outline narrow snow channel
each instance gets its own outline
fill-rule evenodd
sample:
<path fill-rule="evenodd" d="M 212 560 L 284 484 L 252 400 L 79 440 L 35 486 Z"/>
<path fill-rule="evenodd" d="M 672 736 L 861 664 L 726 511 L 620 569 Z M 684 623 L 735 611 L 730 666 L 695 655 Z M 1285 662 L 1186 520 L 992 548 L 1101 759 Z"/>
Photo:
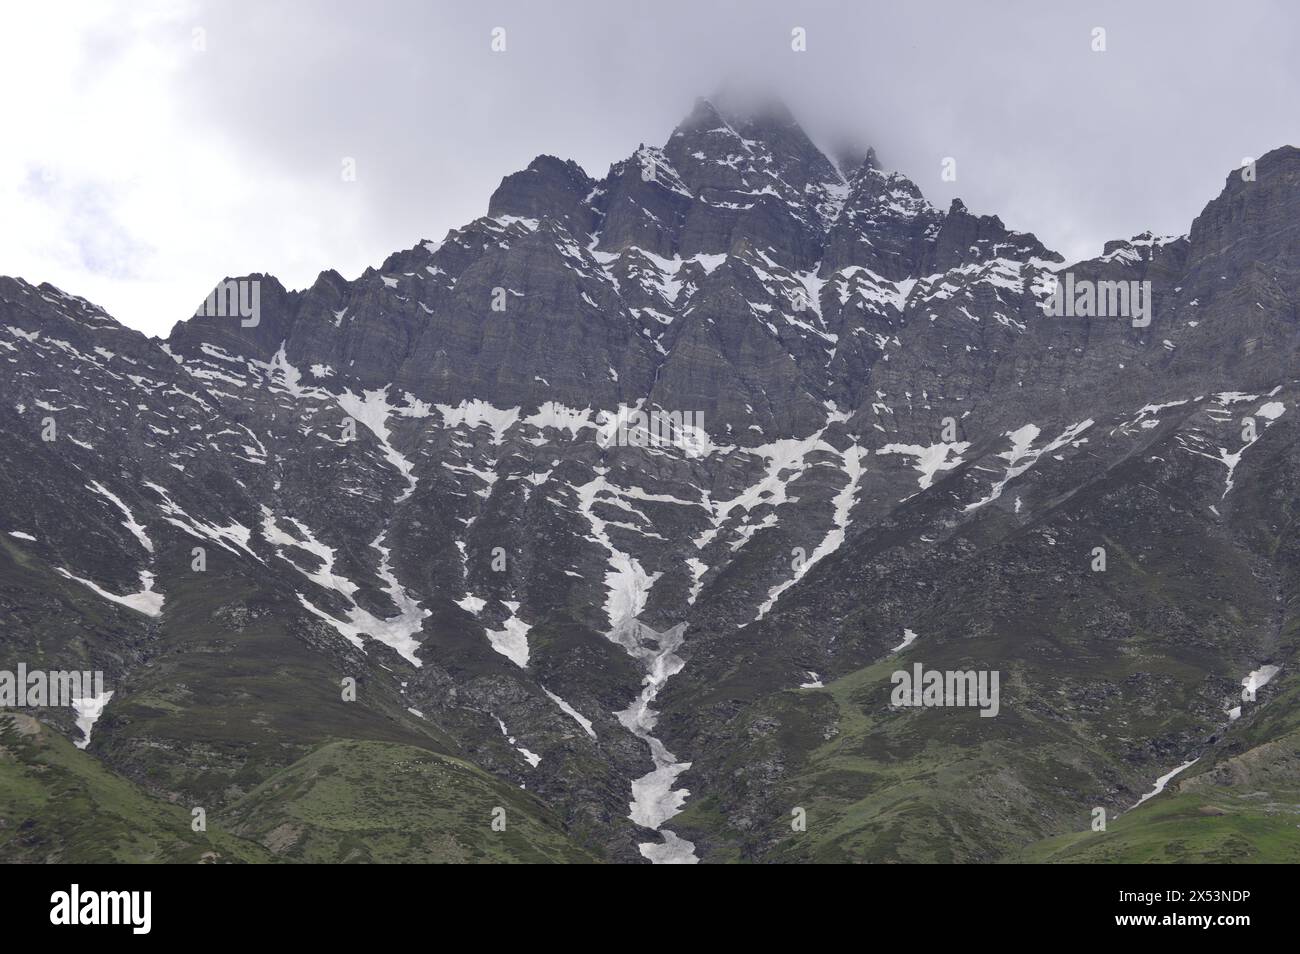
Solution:
<path fill-rule="evenodd" d="M 638 618 L 660 573 L 648 574 L 636 558 L 618 549 L 609 538 L 606 521 L 597 515 L 593 507 L 602 491 L 617 495 L 619 489 L 606 482 L 605 471 L 597 468 L 594 480 L 575 488 L 580 512 L 590 521 L 593 539 L 609 551 L 606 610 L 612 629 L 605 635 L 640 663 L 645 671 L 642 690 L 628 708 L 615 714 L 623 726 L 649 746 L 654 770 L 632 781 L 629 819 L 660 834 L 662 842 L 639 843 L 640 854 L 655 864 L 698 864 L 692 843 L 661 827 L 682 809 L 690 791 L 672 788 L 680 774 L 690 768 L 691 762 L 680 762 L 653 733 L 658 714 L 650 707 L 666 681 L 682 669 L 685 663 L 675 652 L 684 641 L 685 622 L 660 632 L 640 622 Z"/>
<path fill-rule="evenodd" d="M 690 792 L 685 789 L 673 789 L 678 776 L 691 767 L 691 763 L 679 761 L 653 733 L 658 714 L 650 707 L 664 684 L 684 667 L 684 661 L 674 653 L 683 641 L 686 624 L 680 624 L 660 633 L 633 618 L 616 628 L 612 637 L 647 667 L 641 693 L 628 708 L 615 714 L 620 722 L 634 735 L 647 742 L 655 769 L 631 783 L 632 795 L 629 818 L 636 823 L 660 833 L 664 839 L 662 845 L 649 842 L 638 845 L 641 854 L 655 864 L 698 863 L 693 844 L 662 828 L 667 821 L 680 812 Z"/>
<path fill-rule="evenodd" d="M 1167 784 L 1175 777 L 1196 763 L 1200 757 L 1191 760 L 1175 768 L 1165 775 L 1160 777 L 1155 783 L 1153 790 L 1141 797 L 1133 807 L 1135 808 L 1139 806 L 1149 799 L 1163 792 Z"/>

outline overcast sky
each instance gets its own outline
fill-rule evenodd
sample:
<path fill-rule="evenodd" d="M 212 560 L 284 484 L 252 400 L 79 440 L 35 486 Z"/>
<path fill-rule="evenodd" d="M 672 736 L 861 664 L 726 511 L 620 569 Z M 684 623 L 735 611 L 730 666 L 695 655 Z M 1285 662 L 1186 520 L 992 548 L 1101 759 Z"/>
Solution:
<path fill-rule="evenodd" d="M 44 1 L 2 7 L 0 36 L 0 273 L 48 282 L 101 304 L 127 325 L 164 336 L 223 276 L 262 271 L 300 288 L 328 267 L 350 278 L 387 255 L 480 216 L 500 179 L 542 152 L 574 159 L 596 178 L 642 143 L 662 144 L 697 96 L 758 80 L 777 89 L 818 143 L 849 137 L 874 145 L 884 166 L 906 173 L 941 208 L 958 195 L 974 213 L 994 213 L 1074 260 L 1096 254 L 1105 240 L 1146 230 L 1181 234 L 1242 159 L 1300 139 L 1300 6 L 1285 1 L 1088 3 L 1000 2 L 674 2 L 492 2 L 370 2 L 66 3 Z M 956 182 L 940 179 L 943 158 L 956 158 Z M 494 27 L 505 27 L 505 52 L 490 49 Z M 807 50 L 790 49 L 795 27 L 806 30 Z M 1095 27 L 1105 28 L 1105 52 L 1093 52 Z M 343 180 L 343 159 L 355 159 L 356 181 Z"/>

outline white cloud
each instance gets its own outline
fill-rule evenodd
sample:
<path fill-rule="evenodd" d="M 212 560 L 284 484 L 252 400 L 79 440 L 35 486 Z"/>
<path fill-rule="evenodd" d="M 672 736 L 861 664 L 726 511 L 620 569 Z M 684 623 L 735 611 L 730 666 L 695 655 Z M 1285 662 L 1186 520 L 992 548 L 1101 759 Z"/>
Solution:
<path fill-rule="evenodd" d="M 816 136 L 844 130 L 876 146 L 883 164 L 908 174 L 942 208 L 958 194 L 975 213 L 994 213 L 1072 258 L 1098 254 L 1104 241 L 1141 232 L 1182 233 L 1245 155 L 1257 156 L 1294 136 L 1285 105 L 1300 96 L 1295 60 L 1296 9 L 1287 3 L 1261 2 L 1224 15 L 1209 1 L 1094 2 L 1086 14 L 1021 0 L 992 5 L 951 2 L 866 6 L 852 0 L 796 8 L 809 40 L 806 54 L 789 50 L 794 7 L 781 0 L 709 5 L 667 0 L 645 7 L 579 0 L 556 6 L 521 0 L 482 5 L 390 0 L 374 10 L 350 0 L 78 3 L 47 1 L 0 6 L 0 110 L 6 138 L 0 153 L 0 272 L 48 282 L 100 303 L 126 324 L 163 335 L 224 276 L 266 271 L 299 288 L 329 267 L 351 277 L 390 254 L 481 215 L 499 179 L 544 152 L 575 160 L 596 177 L 643 142 L 662 143 L 696 96 L 760 71 Z M 1092 53 L 1088 43 L 1095 22 L 1108 27 L 1108 52 Z M 491 53 L 488 33 L 497 24 L 508 28 L 508 52 Z M 344 155 L 357 159 L 358 181 L 344 184 L 339 173 Z M 959 159 L 955 184 L 938 177 L 945 155 Z M 194 29 L 205 29 L 206 53 L 194 50 Z"/>
<path fill-rule="evenodd" d="M 195 51 L 192 31 L 200 22 L 191 3 L 97 5 L 69 3 L 9 6 L 0 36 L 0 89 L 4 89 L 4 120 L 14 134 L 0 154 L 0 206 L 5 209 L 5 228 L 0 231 L 0 259 L 4 272 L 50 283 L 98 302 L 126 324 L 160 335 L 193 309 L 220 277 L 274 268 L 290 280 L 307 281 L 334 255 L 356 223 L 356 195 L 310 188 L 286 171 L 272 169 L 230 128 L 240 117 L 196 113 L 179 94 L 193 72 L 221 67 L 219 50 Z"/>

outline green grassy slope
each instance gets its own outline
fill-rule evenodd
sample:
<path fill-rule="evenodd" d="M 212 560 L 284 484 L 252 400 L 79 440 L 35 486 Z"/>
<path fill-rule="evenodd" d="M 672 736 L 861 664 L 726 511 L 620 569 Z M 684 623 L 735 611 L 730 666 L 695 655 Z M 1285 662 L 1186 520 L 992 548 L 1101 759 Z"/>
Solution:
<path fill-rule="evenodd" d="M 1254 799 L 1218 791 L 1205 793 L 1195 792 L 1161 796 L 1109 823 L 1105 832 L 1086 831 L 1054 837 L 1035 843 L 1008 861 L 1041 863 L 1300 863 L 1300 808 L 1295 804 L 1280 807 L 1267 792 Z"/>
<path fill-rule="evenodd" d="M 0 714 L 0 862 L 15 863 L 266 862 L 275 857 L 259 845 L 232 835 L 210 821 L 206 832 L 192 832 L 190 808 L 153 798 L 129 781 L 111 772 L 96 758 L 75 748 L 69 741 L 25 714 Z"/>
<path fill-rule="evenodd" d="M 0 717 L 0 861 L 13 863 L 382 862 L 592 862 L 598 859 L 575 845 L 539 801 L 463 761 L 409 745 L 349 740 L 328 743 L 265 782 L 230 809 L 208 815 L 206 832 L 192 832 L 190 808 L 155 798 L 29 716 L 17 714 Z M 493 809 L 504 809 L 505 830 L 493 831 Z"/>
<path fill-rule="evenodd" d="M 1172 781 L 1167 791 L 1109 823 L 1105 832 L 1080 831 L 1036 842 L 1008 860 L 1063 863 L 1300 863 L 1300 679 L 1284 680 L 1276 697 L 1219 749 Z"/>
<path fill-rule="evenodd" d="M 814 690 L 786 691 L 762 701 L 736 727 L 730 767 L 736 776 L 782 771 L 774 790 L 747 791 L 744 781 L 724 793 L 701 793 L 673 821 L 676 831 L 707 846 L 715 861 L 951 863 L 977 861 L 1080 863 L 1287 863 L 1300 861 L 1300 680 L 1286 680 L 1266 706 L 1248 715 L 1205 753 L 1199 763 L 1171 782 L 1166 793 L 1121 814 L 1112 805 L 1106 832 L 1091 831 L 1091 810 L 1101 799 L 1073 799 L 1074 813 L 1053 812 L 1043 793 L 1079 791 L 1095 777 L 1115 777 L 1106 746 L 1085 746 L 1063 725 L 1010 710 L 994 729 L 978 723 L 975 711 L 891 713 L 884 709 L 884 688 L 894 661 L 884 661 Z M 806 813 L 806 830 L 793 829 L 791 811 L 799 807 Z M 746 837 L 728 837 L 739 827 Z"/>
<path fill-rule="evenodd" d="M 596 860 L 568 838 L 555 818 L 534 797 L 491 776 L 467 762 L 408 745 L 350 740 L 329 743 L 257 787 L 229 811 L 234 830 L 265 844 L 286 860 L 312 862 L 588 862 Z M 504 809 L 504 830 L 493 831 L 493 811 Z"/>

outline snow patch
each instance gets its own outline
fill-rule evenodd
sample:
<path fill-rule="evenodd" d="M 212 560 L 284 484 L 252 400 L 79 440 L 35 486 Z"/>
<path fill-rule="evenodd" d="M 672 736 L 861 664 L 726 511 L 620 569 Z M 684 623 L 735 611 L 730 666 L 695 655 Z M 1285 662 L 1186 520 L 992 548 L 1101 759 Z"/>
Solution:
<path fill-rule="evenodd" d="M 1133 807 L 1135 808 L 1139 806 L 1149 799 L 1163 792 L 1168 783 L 1176 776 L 1190 767 L 1198 761 L 1199 757 L 1191 760 L 1175 768 L 1165 775 L 1158 778 L 1152 791 L 1142 796 Z"/>
<path fill-rule="evenodd" d="M 114 691 L 106 691 L 96 696 L 72 700 L 72 707 L 76 714 L 76 726 L 83 731 L 83 739 L 73 742 L 78 749 L 85 749 L 91 740 L 92 728 L 101 716 L 106 706 L 114 695 Z"/>
<path fill-rule="evenodd" d="M 103 598 L 119 604 L 148 616 L 155 618 L 161 616 L 165 598 L 162 593 L 154 591 L 153 586 L 155 578 L 150 571 L 140 570 L 141 592 L 122 596 L 108 592 L 94 582 L 77 576 L 62 568 L 56 568 L 56 571 L 66 578 L 82 584 Z"/>
<path fill-rule="evenodd" d="M 395 501 L 400 502 L 410 497 L 417 485 L 417 479 L 413 476 L 414 465 L 392 446 L 387 425 L 389 415 L 402 409 L 388 403 L 387 396 L 388 386 L 380 389 L 365 391 L 363 396 L 354 395 L 349 388 L 335 398 L 338 404 L 349 416 L 365 425 L 378 440 L 386 458 L 408 483 L 408 487 Z"/>
<path fill-rule="evenodd" d="M 95 480 L 86 486 L 106 498 L 120 509 L 127 518 L 121 522 L 137 539 L 145 550 L 151 554 L 155 551 L 152 542 L 148 536 L 144 526 L 136 521 L 131 511 L 123 501 Z"/>
<path fill-rule="evenodd" d="M 913 643 L 916 639 L 917 635 L 913 630 L 905 628 L 903 632 L 903 641 L 889 651 L 893 654 L 901 651 Z"/>
<path fill-rule="evenodd" d="M 970 447 L 969 442 L 957 442 L 947 443 L 941 442 L 927 446 L 895 444 L 888 444 L 875 451 L 879 455 L 898 454 L 915 457 L 914 467 L 921 475 L 918 481 L 921 490 L 928 489 L 939 472 L 953 469 L 963 462 L 961 455 Z M 954 455 L 950 461 L 949 454 Z"/>
<path fill-rule="evenodd" d="M 527 634 L 532 627 L 517 616 L 518 603 L 507 603 L 512 615 L 503 622 L 503 629 L 486 631 L 493 650 L 505 656 L 522 669 L 528 665 L 529 649 Z"/>
<path fill-rule="evenodd" d="M 567 702 L 543 686 L 544 693 L 563 711 L 575 720 L 592 739 L 597 739 L 591 721 L 582 715 Z"/>

